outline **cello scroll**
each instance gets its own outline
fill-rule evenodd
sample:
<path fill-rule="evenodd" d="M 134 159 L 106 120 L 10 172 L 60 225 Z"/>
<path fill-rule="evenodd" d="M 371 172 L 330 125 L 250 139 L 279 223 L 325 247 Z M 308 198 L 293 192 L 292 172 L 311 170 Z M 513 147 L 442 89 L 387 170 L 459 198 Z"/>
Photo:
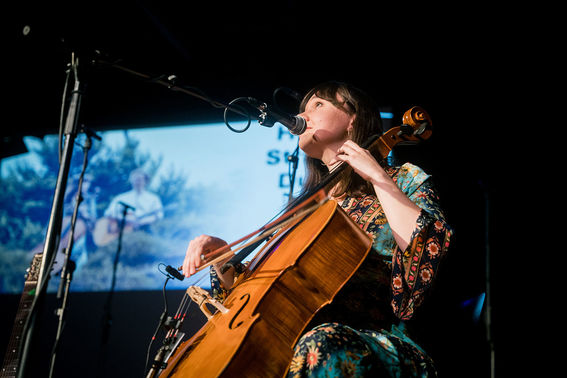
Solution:
<path fill-rule="evenodd" d="M 405 112 L 402 118 L 403 125 L 400 127 L 410 127 L 413 135 L 422 135 L 427 129 L 431 127 L 432 123 L 431 119 L 428 113 L 422 108 L 418 106 L 414 106 Z M 429 137 L 430 133 L 426 136 Z"/>
<path fill-rule="evenodd" d="M 432 123 L 429 115 L 422 107 L 414 106 L 406 111 L 402 118 L 403 124 L 392 128 L 387 131 L 381 136 L 374 141 L 368 149 L 376 156 L 385 159 L 393 148 L 398 145 L 415 145 L 429 138 L 432 134 Z"/>

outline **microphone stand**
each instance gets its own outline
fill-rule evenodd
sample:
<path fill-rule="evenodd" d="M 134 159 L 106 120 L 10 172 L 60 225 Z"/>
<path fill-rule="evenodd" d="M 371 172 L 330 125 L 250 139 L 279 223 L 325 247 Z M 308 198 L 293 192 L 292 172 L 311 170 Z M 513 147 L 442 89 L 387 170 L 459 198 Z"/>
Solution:
<path fill-rule="evenodd" d="M 52 377 L 54 369 L 58 347 L 64 324 L 65 313 L 67 309 L 68 295 L 70 286 L 76 266 L 75 261 L 70 259 L 74 243 L 74 234 L 76 221 L 80 204 L 83 200 L 82 193 L 82 187 L 84 175 L 87 166 L 88 158 L 88 153 L 93 144 L 87 132 L 87 136 L 83 150 L 84 155 L 82 168 L 78 183 L 76 199 L 72 216 L 69 234 L 68 244 L 64 251 L 65 260 L 61 272 L 61 279 L 56 299 L 61 300 L 60 307 L 56 310 L 56 314 L 59 318 L 58 325 L 53 348 L 49 376 Z"/>
<path fill-rule="evenodd" d="M 117 265 L 118 265 L 120 253 L 122 248 L 122 240 L 126 217 L 128 210 L 131 209 L 135 210 L 134 208 L 124 203 L 120 202 L 119 204 L 123 207 L 122 217 L 119 226 L 118 245 L 113 264 L 113 269 L 111 285 L 104 308 L 104 312 L 102 336 L 102 347 L 105 348 L 108 342 L 110 328 L 112 324 L 112 318 L 111 311 L 112 301 L 115 289 Z M 101 353 L 99 364 L 99 368 L 101 368 L 105 358 L 105 352 L 104 349 Z"/>
<path fill-rule="evenodd" d="M 43 306 L 51 270 L 57 250 L 61 226 L 64 198 L 74 145 L 77 134 L 77 126 L 82 93 L 78 73 L 79 59 L 72 53 L 70 68 L 74 81 L 74 85 L 68 110 L 64 130 L 65 141 L 61 158 L 52 205 L 45 241 L 44 245 L 36 290 L 36 295 L 30 309 L 30 312 L 23 329 L 19 363 L 17 377 L 24 377 L 28 362 L 30 349 L 37 331 L 36 325 L 38 309 Z"/>
<path fill-rule="evenodd" d="M 293 200 L 293 193 L 295 181 L 296 174 L 298 166 L 298 163 L 299 145 L 298 145 L 295 150 L 293 154 L 289 156 L 288 157 L 287 159 L 290 165 L 291 174 L 289 175 L 290 177 L 290 190 L 288 196 L 288 203 L 291 203 Z"/>
<path fill-rule="evenodd" d="M 492 300 L 491 285 L 492 281 L 491 274 L 491 262 L 490 239 L 491 238 L 490 231 L 491 226 L 490 221 L 491 214 L 490 213 L 490 206 L 491 208 L 489 189 L 487 185 L 483 185 L 485 208 L 485 272 L 486 276 L 485 280 L 486 300 L 486 305 L 484 317 L 486 330 L 486 339 L 489 347 L 490 369 L 490 377 L 494 378 L 496 374 L 495 371 L 495 348 L 492 330 Z"/>

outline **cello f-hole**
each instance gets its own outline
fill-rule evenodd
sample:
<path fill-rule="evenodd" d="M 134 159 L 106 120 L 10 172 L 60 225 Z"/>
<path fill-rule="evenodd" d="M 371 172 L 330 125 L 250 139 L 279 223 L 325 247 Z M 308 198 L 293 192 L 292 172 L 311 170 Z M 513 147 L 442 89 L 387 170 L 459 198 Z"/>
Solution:
<path fill-rule="evenodd" d="M 234 329 L 240 326 L 243 322 L 241 320 L 238 324 L 234 325 L 234 323 L 239 314 L 241 313 L 244 308 L 248 303 L 250 299 L 250 295 L 251 294 L 247 293 L 240 298 L 240 300 L 246 299 L 244 303 L 239 309 L 229 323 L 229 329 Z"/>

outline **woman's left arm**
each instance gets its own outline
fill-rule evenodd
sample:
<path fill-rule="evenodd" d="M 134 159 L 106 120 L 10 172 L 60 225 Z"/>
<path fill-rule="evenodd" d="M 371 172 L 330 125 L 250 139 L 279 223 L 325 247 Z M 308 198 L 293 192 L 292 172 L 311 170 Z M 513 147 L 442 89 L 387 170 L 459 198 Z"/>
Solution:
<path fill-rule="evenodd" d="M 369 153 L 352 142 L 347 142 L 339 151 L 337 159 L 348 162 L 358 174 L 372 183 L 386 215 L 398 247 L 393 251 L 392 262 L 392 298 L 391 305 L 396 316 L 403 320 L 410 319 L 416 309 L 422 302 L 434 282 L 440 262 L 447 253 L 453 232 L 452 228 L 446 223 L 439 204 L 437 195 L 426 175 L 420 170 L 413 171 L 415 167 L 406 166 L 407 171 L 397 178 L 395 183 Z"/>
<path fill-rule="evenodd" d="M 388 174 L 380 165 L 368 150 L 364 149 L 352 141 L 348 140 L 338 149 L 336 159 L 348 163 L 354 170 L 358 174 L 373 185 L 378 199 L 384 211 L 396 242 L 401 250 L 405 250 L 411 241 L 412 235 L 416 227 L 418 218 L 422 209 L 412 202 L 405 193 L 400 190 L 396 184 Z"/>

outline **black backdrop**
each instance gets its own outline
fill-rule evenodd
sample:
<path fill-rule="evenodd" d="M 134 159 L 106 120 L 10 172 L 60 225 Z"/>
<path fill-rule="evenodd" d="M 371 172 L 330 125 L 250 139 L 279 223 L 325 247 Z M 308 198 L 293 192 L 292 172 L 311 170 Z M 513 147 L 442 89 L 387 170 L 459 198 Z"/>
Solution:
<path fill-rule="evenodd" d="M 290 0 L 273 2 L 179 4 L 172 1 L 103 2 L 9 5 L 5 11 L 3 54 L 5 95 L 2 100 L 8 121 L 2 128 L 2 157 L 24 152 L 21 136 L 57 133 L 65 67 L 74 51 L 85 68 L 82 79 L 86 86 L 80 114 L 81 122 L 95 130 L 222 120 L 222 112 L 199 100 L 109 68 L 87 65 L 97 48 L 109 57 L 120 58 L 125 66 L 154 76 L 176 74 L 182 84 L 198 88 L 223 103 L 241 95 L 270 100 L 274 89 L 283 86 L 302 92 L 321 81 L 331 79 L 351 81 L 372 94 L 381 107 L 391 108 L 398 123 L 404 111 L 414 105 L 421 105 L 432 115 L 435 136 L 423 146 L 399 151 L 433 174 L 440 191 L 448 219 L 456 229 L 455 244 L 440 279 L 442 283 L 429 304 L 422 311 L 423 331 L 419 339 L 438 361 L 443 376 L 487 376 L 489 359 L 484 324 L 473 322 L 470 310 L 461 308 L 462 302 L 485 292 L 486 246 L 495 254 L 503 247 L 503 236 L 494 232 L 500 226 L 504 208 L 495 180 L 499 171 L 492 168 L 499 158 L 499 128 L 494 103 L 504 76 L 500 59 L 507 42 L 492 34 L 494 19 L 485 9 L 465 4 L 457 8 L 406 7 L 357 2 L 307 4 Z M 98 367 L 102 309 L 106 293 L 73 293 L 58 366 L 58 376 L 96 376 L 141 376 L 146 347 L 162 309 L 161 292 L 123 292 L 115 294 L 114 321 L 105 366 Z M 49 297 L 42 318 L 42 336 L 34 355 L 40 372 L 45 363 L 54 330 L 53 298 Z M 18 297 L 5 294 L 2 299 L 1 349 L 6 344 Z M 494 337 L 499 341 L 501 282 L 493 281 Z M 489 264 L 494 271 L 504 263 L 493 256 Z M 188 322 L 189 331 L 196 328 L 203 318 Z M 487 203 L 490 223 L 487 231 Z"/>

